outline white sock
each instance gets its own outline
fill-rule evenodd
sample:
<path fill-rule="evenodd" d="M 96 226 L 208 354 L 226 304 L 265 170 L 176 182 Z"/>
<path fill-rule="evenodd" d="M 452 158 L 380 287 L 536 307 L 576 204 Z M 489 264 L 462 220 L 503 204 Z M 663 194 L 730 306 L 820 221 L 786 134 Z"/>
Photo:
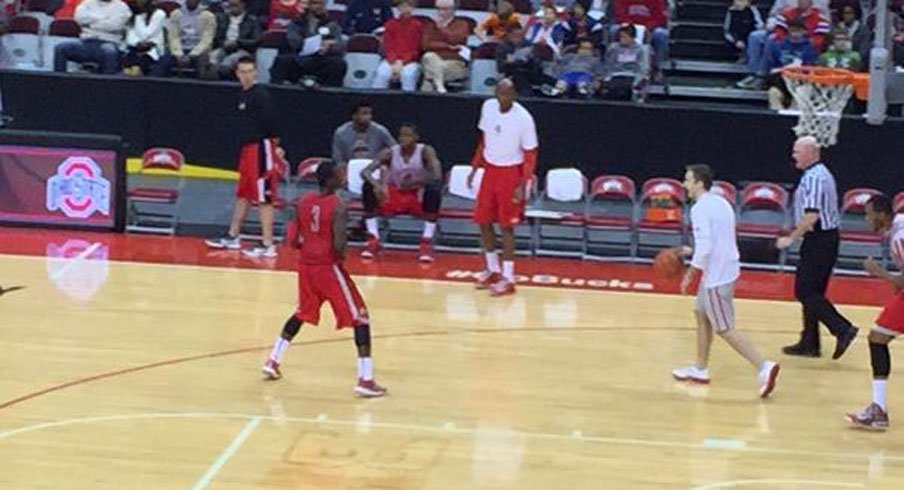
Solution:
<path fill-rule="evenodd" d="M 290 342 L 281 337 L 278 337 L 274 344 L 273 348 L 268 358 L 275 361 L 278 363 L 280 363 L 286 350 L 290 344 Z"/>
<path fill-rule="evenodd" d="M 500 267 L 497 253 L 494 251 L 492 252 L 485 252 L 485 256 L 487 268 L 488 271 L 497 273 L 500 272 Z"/>
<path fill-rule="evenodd" d="M 503 261 L 503 277 L 510 281 L 510 282 L 514 283 L 514 261 Z"/>
<path fill-rule="evenodd" d="M 880 406 L 882 409 L 887 411 L 887 407 L 886 388 L 887 380 L 883 379 L 875 379 L 872 381 L 873 391 L 873 402 Z"/>
<path fill-rule="evenodd" d="M 368 381 L 373 380 L 374 377 L 373 372 L 373 362 L 372 358 L 368 357 L 358 357 L 358 375 L 361 380 Z"/>
<path fill-rule="evenodd" d="M 379 238 L 379 226 L 377 218 L 368 218 L 364 221 L 366 222 L 366 227 L 368 232 L 371 236 Z"/>
<path fill-rule="evenodd" d="M 424 224 L 423 238 L 431 241 L 434 236 L 436 228 L 436 223 L 434 222 L 425 221 Z"/>

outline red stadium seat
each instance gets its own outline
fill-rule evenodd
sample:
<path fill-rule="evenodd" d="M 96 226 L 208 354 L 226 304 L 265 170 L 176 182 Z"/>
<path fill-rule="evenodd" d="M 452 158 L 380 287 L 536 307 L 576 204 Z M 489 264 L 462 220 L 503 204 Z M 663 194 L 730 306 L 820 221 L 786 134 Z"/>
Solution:
<path fill-rule="evenodd" d="M 663 248 L 673 247 L 682 245 L 684 236 L 683 215 L 683 209 L 686 195 L 681 182 L 671 178 L 654 178 L 645 182 L 641 189 L 640 203 L 642 212 L 641 217 L 637 224 L 637 253 L 645 257 L 651 257 Z"/>
<path fill-rule="evenodd" d="M 137 185 L 129 189 L 127 194 L 128 208 L 128 231 L 150 233 L 174 234 L 178 223 L 178 206 L 183 180 L 179 174 L 184 164 L 184 156 L 179 150 L 168 148 L 153 148 L 146 151 L 142 157 L 141 168 L 137 174 L 130 177 L 130 182 Z"/>
<path fill-rule="evenodd" d="M 636 253 L 634 234 L 634 225 L 636 210 L 636 183 L 628 177 L 621 175 L 602 175 L 593 180 L 590 187 L 585 217 L 587 246 L 586 251 L 588 257 L 634 257 Z"/>
<path fill-rule="evenodd" d="M 750 182 L 741 191 L 738 221 L 738 235 L 744 237 L 776 239 L 788 225 L 789 196 L 787 191 L 777 184 L 769 182 Z"/>
<path fill-rule="evenodd" d="M 894 197 L 893 202 L 893 208 L 896 213 L 904 213 L 904 191 L 901 191 Z"/>
<path fill-rule="evenodd" d="M 713 182 L 711 190 L 712 193 L 719 195 L 724 198 L 734 207 L 737 203 L 737 189 L 732 183 L 725 181 L 718 180 Z"/>

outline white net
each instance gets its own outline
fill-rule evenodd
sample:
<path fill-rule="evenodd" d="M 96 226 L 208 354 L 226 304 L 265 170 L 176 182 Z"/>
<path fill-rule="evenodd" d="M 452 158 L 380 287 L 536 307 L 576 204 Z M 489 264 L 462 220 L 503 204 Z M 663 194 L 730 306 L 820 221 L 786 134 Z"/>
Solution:
<path fill-rule="evenodd" d="M 791 76 L 786 72 L 783 77 L 786 85 L 793 97 L 800 111 L 798 123 L 793 129 L 798 136 L 810 135 L 816 138 L 822 148 L 836 144 L 842 112 L 853 92 L 853 86 L 849 83 L 821 83 L 805 77 Z"/>

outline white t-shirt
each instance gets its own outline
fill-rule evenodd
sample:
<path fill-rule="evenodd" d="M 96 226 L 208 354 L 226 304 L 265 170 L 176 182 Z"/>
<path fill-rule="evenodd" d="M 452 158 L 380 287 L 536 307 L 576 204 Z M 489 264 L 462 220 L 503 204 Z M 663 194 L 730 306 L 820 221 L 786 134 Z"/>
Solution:
<path fill-rule="evenodd" d="M 904 271 L 904 213 L 900 213 L 895 216 L 892 228 L 890 232 L 890 243 L 891 255 L 895 263 L 899 270 Z"/>
<path fill-rule="evenodd" d="M 499 101 L 495 98 L 486 100 L 483 104 L 478 128 L 484 133 L 484 145 L 483 156 L 487 163 L 497 166 L 514 166 L 522 164 L 524 160 L 524 151 L 537 149 L 538 144 L 535 124 L 532 116 L 523 106 L 516 102 L 505 114 L 500 111 Z"/>
<path fill-rule="evenodd" d="M 706 192 L 697 199 L 691 210 L 691 220 L 693 228 L 694 243 L 693 266 L 703 270 L 702 287 L 713 288 L 734 282 L 740 275 L 739 253 L 736 240 L 734 211 L 731 206 L 725 199 L 710 192 Z"/>

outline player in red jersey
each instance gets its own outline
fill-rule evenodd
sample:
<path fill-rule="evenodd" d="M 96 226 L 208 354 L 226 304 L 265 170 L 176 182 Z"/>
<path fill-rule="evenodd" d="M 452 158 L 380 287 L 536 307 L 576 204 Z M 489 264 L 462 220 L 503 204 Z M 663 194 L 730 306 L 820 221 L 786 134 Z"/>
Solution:
<path fill-rule="evenodd" d="M 344 268 L 343 261 L 346 253 L 348 216 L 346 207 L 336 194 L 336 190 L 344 186 L 346 177 L 345 169 L 331 160 L 319 164 L 316 173 L 321 191 L 308 193 L 299 200 L 297 218 L 289 234 L 289 243 L 300 247 L 298 270 L 298 285 L 299 297 L 297 310 L 286 322 L 262 370 L 269 379 L 281 378 L 280 364 L 285 351 L 304 323 L 318 325 L 320 318 L 320 309 L 324 302 L 329 303 L 334 313 L 337 328 L 353 328 L 358 355 L 358 382 L 354 389 L 355 393 L 364 397 L 379 397 L 385 395 L 386 390 L 374 381 L 369 320 L 366 306 L 355 284 Z"/>
<path fill-rule="evenodd" d="M 849 413 L 845 416 L 855 427 L 876 430 L 884 430 L 888 428 L 888 419 L 886 395 L 886 385 L 891 363 L 888 345 L 896 336 L 904 334 L 904 274 L 892 274 L 879 265 L 870 257 L 864 261 L 864 268 L 873 276 L 878 277 L 890 283 L 895 290 L 896 295 L 886 306 L 878 318 L 868 337 L 873 378 L 873 402 L 859 413 Z M 866 221 L 875 232 L 888 232 L 892 257 L 899 271 L 904 271 L 904 213 L 894 214 L 891 200 L 886 195 L 875 195 L 866 203 Z"/>
<path fill-rule="evenodd" d="M 491 295 L 498 296 L 515 293 L 514 259 L 515 255 L 515 240 L 514 227 L 522 221 L 525 205 L 534 175 L 536 164 L 538 144 L 535 123 L 530 113 L 520 104 L 515 101 L 516 91 L 513 83 L 506 78 L 497 83 L 496 98 L 484 101 L 478 126 L 481 132 L 477 148 L 472 159 L 472 170 L 468 178 L 468 186 L 472 185 L 477 169 L 483 168 L 484 172 L 477 198 L 474 220 L 481 228 L 481 241 L 486 260 L 486 269 L 477 276 L 477 289 L 490 289 Z M 496 250 L 496 235 L 493 223 L 500 225 L 503 245 L 503 262 L 501 270 Z"/>

